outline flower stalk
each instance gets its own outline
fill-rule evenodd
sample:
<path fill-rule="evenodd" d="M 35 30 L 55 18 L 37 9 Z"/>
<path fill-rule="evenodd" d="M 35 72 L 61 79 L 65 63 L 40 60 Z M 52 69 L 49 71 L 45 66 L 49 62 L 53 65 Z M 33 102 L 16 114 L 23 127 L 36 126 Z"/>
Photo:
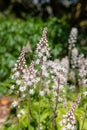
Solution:
<path fill-rule="evenodd" d="M 39 102 L 38 111 L 39 109 L 38 114 L 38 130 L 40 130 L 40 99 L 41 101 L 40 97 L 40 93 L 42 86 L 42 70 L 41 68 L 40 75 L 40 84 L 38 88 L 38 92 L 39 96 L 38 94 L 39 98 Z M 43 56 L 41 59 L 41 67 L 43 64 Z"/>
<path fill-rule="evenodd" d="M 28 130 L 30 130 L 30 103 L 31 105 L 30 100 L 30 87 L 28 87 Z"/>
<path fill-rule="evenodd" d="M 56 102 L 55 107 L 53 111 L 52 124 L 52 130 L 55 130 L 55 120 L 57 113 L 58 102 L 59 94 L 59 78 L 58 80 L 57 84 L 58 82 L 57 91 Z"/>

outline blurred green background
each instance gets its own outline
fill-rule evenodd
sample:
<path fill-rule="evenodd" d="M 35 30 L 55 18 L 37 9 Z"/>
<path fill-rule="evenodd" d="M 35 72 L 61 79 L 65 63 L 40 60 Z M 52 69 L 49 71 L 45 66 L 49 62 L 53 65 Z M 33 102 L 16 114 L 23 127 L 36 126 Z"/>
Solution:
<path fill-rule="evenodd" d="M 34 52 L 37 43 L 38 43 L 41 37 L 42 31 L 45 26 L 49 27 L 48 28 L 48 38 L 49 44 L 51 48 L 51 59 L 64 57 L 68 52 L 68 39 L 71 27 L 77 27 L 78 29 L 78 38 L 76 46 L 78 47 L 80 53 L 83 53 L 86 57 L 87 55 L 87 36 L 86 38 L 87 32 L 87 1 L 85 0 L 78 0 L 75 4 L 73 0 L 72 1 L 72 3 L 64 4 L 63 1 L 61 2 L 58 0 L 40 1 L 37 0 L 37 2 L 29 0 L 0 0 L 0 94 L 2 94 L 2 90 L 4 86 L 9 86 L 10 80 L 10 76 L 11 70 L 15 63 L 20 53 L 22 47 L 25 46 L 28 41 L 29 41 L 32 49 Z M 6 88 L 3 92 L 4 93 L 6 92 Z M 69 0 L 64 0 L 67 1 Z"/>

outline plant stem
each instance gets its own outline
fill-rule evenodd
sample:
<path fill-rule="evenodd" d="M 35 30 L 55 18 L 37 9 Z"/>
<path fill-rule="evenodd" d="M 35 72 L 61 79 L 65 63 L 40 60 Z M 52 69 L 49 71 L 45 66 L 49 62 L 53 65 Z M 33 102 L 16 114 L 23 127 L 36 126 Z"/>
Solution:
<path fill-rule="evenodd" d="M 83 130 L 84 125 L 86 117 L 87 111 L 87 104 L 86 107 L 84 115 L 83 121 L 82 125 L 81 130 Z"/>
<path fill-rule="evenodd" d="M 38 130 L 40 130 L 40 95 L 39 98 L 39 106 L 38 117 L 38 122 L 39 120 L 38 125 Z M 40 86 L 39 89 L 40 91 Z"/>
<path fill-rule="evenodd" d="M 38 110 L 39 109 L 38 114 L 39 118 L 38 116 L 38 122 L 39 120 L 38 125 L 38 130 L 40 130 L 40 94 L 39 97 L 39 104 L 38 108 L 39 106 Z M 38 90 L 38 95 L 40 91 L 42 86 L 42 70 L 41 68 L 40 75 L 40 84 Z M 41 59 L 41 67 L 43 64 L 43 56 Z"/>
<path fill-rule="evenodd" d="M 56 102 L 55 107 L 53 113 L 53 115 L 52 119 L 53 117 L 52 122 L 52 130 L 55 130 L 55 118 L 57 114 L 56 112 L 57 110 L 58 104 L 59 92 L 59 81 L 58 81 L 57 94 L 56 98 Z"/>
<path fill-rule="evenodd" d="M 69 50 L 68 53 L 69 65 L 68 76 L 69 76 L 71 68 L 71 50 Z"/>
<path fill-rule="evenodd" d="M 29 94 L 30 90 L 30 87 L 28 85 L 28 130 L 30 130 L 30 92 Z"/>
<path fill-rule="evenodd" d="M 18 122 L 18 130 L 20 130 L 20 122 L 18 117 L 17 116 Z M 19 99 L 20 93 L 17 93 L 17 101 L 19 101 Z M 18 107 L 17 105 L 16 111 L 16 115 L 18 115 Z M 19 87 L 18 85 L 18 89 L 19 91 Z"/>

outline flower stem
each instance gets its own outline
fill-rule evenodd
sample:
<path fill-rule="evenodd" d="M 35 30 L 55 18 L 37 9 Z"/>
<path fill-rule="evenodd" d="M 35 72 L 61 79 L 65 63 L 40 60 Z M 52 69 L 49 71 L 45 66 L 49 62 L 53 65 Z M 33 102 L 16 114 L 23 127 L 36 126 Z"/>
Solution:
<path fill-rule="evenodd" d="M 52 124 L 52 130 L 55 130 L 55 118 L 57 114 L 56 112 L 57 110 L 58 104 L 59 92 L 59 81 L 58 81 L 57 94 L 56 98 L 56 102 L 55 107 L 53 111 Z"/>
<path fill-rule="evenodd" d="M 28 130 L 30 130 L 30 94 L 29 91 L 30 93 L 30 88 L 28 88 Z"/>
<path fill-rule="evenodd" d="M 39 106 L 38 117 L 38 130 L 40 130 L 40 95 L 39 97 Z M 39 90 L 40 90 L 40 89 L 39 88 Z"/>
<path fill-rule="evenodd" d="M 71 68 L 71 50 L 69 50 L 68 53 L 69 65 L 68 76 L 69 76 Z"/>
<path fill-rule="evenodd" d="M 39 107 L 38 115 L 39 117 L 38 117 L 38 130 L 40 130 L 40 95 L 39 95 L 39 106 L 38 106 Z M 42 86 L 42 68 L 40 72 L 40 85 L 39 85 L 38 92 L 40 92 Z M 41 58 L 41 68 L 43 64 L 43 57 Z M 38 93 L 39 94 L 39 93 Z"/>
<path fill-rule="evenodd" d="M 20 130 L 20 122 L 18 117 L 17 116 L 18 122 L 18 130 Z M 20 93 L 17 93 L 17 99 L 19 102 L 19 99 Z M 16 115 L 18 115 L 18 107 L 17 105 L 16 111 Z M 18 89 L 19 91 L 19 87 L 18 85 Z"/>

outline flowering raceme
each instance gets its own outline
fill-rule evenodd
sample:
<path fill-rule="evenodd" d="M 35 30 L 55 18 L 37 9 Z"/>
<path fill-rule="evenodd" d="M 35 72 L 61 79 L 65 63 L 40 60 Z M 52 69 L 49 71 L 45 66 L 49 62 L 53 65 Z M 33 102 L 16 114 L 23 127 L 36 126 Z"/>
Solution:
<path fill-rule="evenodd" d="M 36 73 L 35 75 L 34 65 L 34 61 L 32 61 L 29 68 L 30 69 L 26 68 L 23 72 L 23 77 L 25 85 L 29 86 L 30 88 L 33 84 L 34 86 L 35 81 Z"/>
<path fill-rule="evenodd" d="M 73 48 L 72 50 L 71 57 L 71 62 L 72 68 L 76 68 L 78 65 L 78 49 L 77 48 Z"/>
<path fill-rule="evenodd" d="M 40 68 L 42 72 L 42 76 L 44 77 L 48 77 L 47 69 L 46 65 L 47 59 L 50 55 L 49 51 L 50 49 L 48 46 L 48 42 L 46 38 L 47 32 L 47 28 L 45 27 L 43 31 L 42 37 L 40 41 L 37 45 L 36 50 L 36 55 L 37 59 L 35 63 L 38 65 L 40 64 L 41 66 L 41 68 Z"/>
<path fill-rule="evenodd" d="M 43 61 L 46 61 L 46 57 L 49 57 L 51 55 L 49 53 L 50 48 L 48 47 L 48 41 L 47 42 L 46 35 L 47 35 L 47 28 L 45 27 L 43 31 L 42 37 L 39 43 L 37 44 L 37 47 L 36 47 L 36 53 L 39 58 L 43 57 Z M 47 56 L 45 57 L 45 56 Z"/>
<path fill-rule="evenodd" d="M 53 61 L 48 61 L 48 63 L 47 64 L 51 74 L 53 75 L 51 77 L 54 82 L 55 86 L 57 85 L 59 81 L 60 90 L 62 86 L 66 84 L 67 80 L 68 66 L 68 60 L 69 59 L 65 58 L 61 61 L 57 60 Z M 56 88 L 57 87 L 55 87 L 55 88 Z"/>
<path fill-rule="evenodd" d="M 79 79 L 79 84 L 82 85 L 87 86 L 87 58 L 84 58 L 84 55 L 79 55 L 78 60 L 78 67 L 79 77 L 78 81 Z"/>
<path fill-rule="evenodd" d="M 47 28 L 45 27 L 43 31 L 43 33 L 40 41 L 37 45 L 36 50 L 36 56 L 35 54 L 36 59 L 35 64 L 38 66 L 37 73 L 36 72 L 37 76 L 36 80 L 38 81 L 39 78 L 39 80 L 42 84 L 42 86 L 47 86 L 44 84 L 48 82 L 47 81 L 49 78 L 49 73 L 47 69 L 47 60 L 50 56 L 50 52 L 49 54 L 50 49 L 48 45 L 48 42 L 46 37 L 47 33 Z M 42 96 L 44 96 L 45 92 L 44 90 L 46 89 L 43 90 L 41 86 L 41 88 L 39 94 Z M 46 82 L 43 82 L 43 78 L 44 80 Z"/>
<path fill-rule="evenodd" d="M 17 61 L 17 64 L 16 62 L 14 69 L 13 67 L 14 76 L 13 74 L 12 79 L 14 79 L 15 80 L 20 78 L 22 72 L 24 71 L 22 70 L 26 68 L 25 57 L 25 53 L 26 51 L 25 46 L 22 50 L 20 55 Z"/>
<path fill-rule="evenodd" d="M 70 110 L 67 114 L 62 116 L 62 120 L 59 122 L 61 123 L 59 123 L 62 128 L 62 130 L 77 130 L 76 125 L 76 120 L 74 115 L 74 111 L 77 105 L 78 104 L 79 104 L 81 98 L 81 94 L 78 94 L 76 101 L 72 104 L 72 106 Z"/>
<path fill-rule="evenodd" d="M 20 95 L 20 92 L 24 92 L 26 90 L 26 86 L 24 86 L 22 77 L 23 75 L 23 71 L 27 66 L 25 60 L 25 55 L 26 49 L 25 46 L 22 50 L 20 55 L 18 59 L 16 64 L 15 65 L 15 66 L 12 71 L 13 73 L 12 78 L 11 76 L 12 80 L 14 80 L 16 84 L 17 85 L 12 85 L 10 88 L 10 93 L 13 93 L 17 95 Z M 18 104 L 18 101 L 15 101 L 12 103 L 13 108 L 14 106 L 15 108 Z M 15 103 L 16 102 L 17 105 L 14 105 Z"/>
<path fill-rule="evenodd" d="M 17 61 L 17 65 L 16 63 L 14 69 L 13 67 L 13 72 L 12 79 L 15 80 L 16 84 L 17 85 L 12 85 L 10 88 L 10 92 L 13 93 L 17 94 L 19 96 L 17 97 L 21 97 L 24 98 L 27 94 L 26 95 L 27 91 L 26 93 L 27 89 L 27 87 L 30 87 L 34 85 L 36 81 L 35 78 L 35 77 L 34 62 L 32 61 L 29 68 L 27 67 L 25 59 L 26 48 L 24 47 L 21 52 L 20 56 Z M 14 103 L 19 101 L 15 101 L 12 103 L 13 104 L 11 105 L 16 107 L 18 104 L 19 103 L 16 103 L 17 105 L 13 105 L 16 104 Z M 31 94 L 31 89 L 30 92 Z"/>
<path fill-rule="evenodd" d="M 68 40 L 69 46 L 69 50 L 70 50 L 74 47 L 77 40 L 77 36 L 78 32 L 77 28 L 73 27 L 71 30 L 70 35 Z"/>

